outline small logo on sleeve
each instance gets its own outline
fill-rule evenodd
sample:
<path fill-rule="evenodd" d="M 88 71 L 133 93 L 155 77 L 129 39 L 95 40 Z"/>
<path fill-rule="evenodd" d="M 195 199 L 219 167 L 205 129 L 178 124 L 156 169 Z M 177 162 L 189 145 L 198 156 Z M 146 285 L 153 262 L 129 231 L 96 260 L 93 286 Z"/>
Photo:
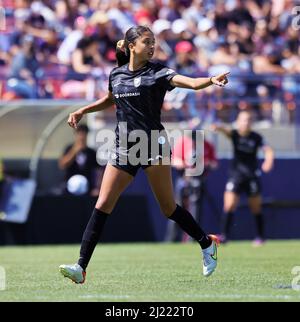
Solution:
<path fill-rule="evenodd" d="M 166 73 L 166 75 L 169 75 L 175 72 L 174 71 L 173 69 L 168 69 Z"/>
<path fill-rule="evenodd" d="M 115 87 L 119 86 L 121 84 L 121 80 L 119 78 L 117 79 L 113 82 L 112 86 Z"/>

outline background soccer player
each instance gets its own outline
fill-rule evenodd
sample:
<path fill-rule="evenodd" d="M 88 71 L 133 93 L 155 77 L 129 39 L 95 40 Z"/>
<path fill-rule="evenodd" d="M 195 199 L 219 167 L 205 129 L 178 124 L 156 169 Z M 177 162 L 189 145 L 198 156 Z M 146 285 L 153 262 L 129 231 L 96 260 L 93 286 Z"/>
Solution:
<path fill-rule="evenodd" d="M 231 140 L 233 145 L 234 155 L 230 168 L 229 174 L 229 178 L 226 185 L 224 196 L 224 213 L 222 223 L 222 229 L 221 242 L 227 242 L 229 230 L 232 220 L 233 214 L 237 207 L 241 193 L 244 192 L 247 194 L 250 209 L 255 218 L 257 232 L 257 236 L 254 241 L 254 245 L 258 246 L 262 244 L 264 240 L 264 228 L 262 212 L 261 184 L 259 179 L 260 171 L 257 156 L 258 151 L 260 148 L 264 151 L 265 157 L 261 167 L 262 171 L 267 173 L 273 168 L 274 158 L 274 154 L 272 148 L 264 143 L 262 136 L 251 129 L 252 120 L 250 112 L 244 111 L 239 113 L 236 123 L 238 129 L 229 129 L 223 126 L 213 124 L 211 129 L 222 133 Z"/>
<path fill-rule="evenodd" d="M 66 172 L 65 173 L 64 192 L 69 193 L 67 189 L 68 180 L 76 175 L 80 175 L 86 178 L 88 183 L 87 192 L 88 193 L 96 197 L 99 194 L 98 183 L 97 181 L 100 181 L 101 173 L 102 172 L 96 160 L 96 151 L 87 145 L 87 137 L 89 129 L 86 125 L 82 124 L 77 127 L 74 134 L 74 143 L 66 147 L 63 154 L 59 160 L 59 167 Z"/>
<path fill-rule="evenodd" d="M 117 118 L 116 136 L 115 145 L 112 151 L 111 158 L 105 170 L 97 203 L 83 236 L 78 264 L 60 266 L 61 273 L 77 283 L 83 283 L 85 278 L 85 271 L 107 219 L 114 208 L 121 194 L 132 181 L 139 168 L 143 168 L 163 214 L 170 219 L 175 221 L 186 233 L 199 242 L 203 252 L 203 274 L 208 277 L 215 269 L 217 264 L 216 247 L 218 241 L 214 235 L 206 235 L 196 222 L 190 213 L 175 203 L 173 189 L 170 164 L 161 164 L 160 160 L 171 157 L 169 153 L 167 157 L 162 150 L 156 155 L 148 155 L 148 164 L 142 164 L 134 165 L 129 162 L 132 151 L 132 145 L 125 149 L 122 145 L 122 140 L 127 137 L 132 130 L 142 130 L 149 135 L 154 130 L 164 131 L 160 119 L 161 109 L 166 91 L 171 90 L 176 86 L 198 90 L 214 84 L 224 86 L 227 82 L 227 73 L 212 78 L 192 78 L 179 75 L 174 71 L 160 64 L 149 62 L 154 53 L 155 39 L 151 30 L 145 26 L 131 27 L 126 33 L 124 41 L 118 42 L 117 51 L 118 67 L 113 69 L 109 78 L 109 89 L 108 94 L 96 102 L 80 109 L 69 116 L 68 125 L 76 128 L 78 123 L 84 114 L 103 110 L 115 104 L 117 108 L 116 112 Z M 157 143 L 168 146 L 166 137 L 160 137 Z M 149 160 L 158 160 L 157 165 Z M 125 122 L 127 129 L 123 128 Z M 150 141 L 148 136 L 148 146 Z"/>

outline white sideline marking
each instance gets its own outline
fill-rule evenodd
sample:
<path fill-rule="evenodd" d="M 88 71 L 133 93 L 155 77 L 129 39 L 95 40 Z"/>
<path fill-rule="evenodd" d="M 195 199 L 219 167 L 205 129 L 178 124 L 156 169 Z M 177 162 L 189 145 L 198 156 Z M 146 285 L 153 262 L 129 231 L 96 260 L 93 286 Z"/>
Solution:
<path fill-rule="evenodd" d="M 5 267 L 0 266 L 0 291 L 4 291 L 6 288 L 6 272 L 4 268 Z"/>
<path fill-rule="evenodd" d="M 179 299 L 189 298 L 206 299 L 252 299 L 262 299 L 269 300 L 267 299 L 288 300 L 300 300 L 300 296 L 282 295 L 255 295 L 247 294 L 249 295 L 235 294 L 220 295 L 204 294 L 197 294 L 193 295 L 185 294 L 181 296 L 175 296 Z M 84 295 L 78 296 L 78 298 L 83 299 L 104 299 L 117 300 L 128 299 L 132 297 L 128 295 L 114 295 L 96 294 L 94 295 Z M 38 300 L 46 300 L 49 298 L 45 296 L 38 296 L 33 299 Z M 158 300 L 160 299 L 155 299 Z"/>
<path fill-rule="evenodd" d="M 213 295 L 207 294 L 196 294 L 194 295 L 190 294 L 186 294 L 182 295 L 179 295 L 175 297 L 183 299 L 183 298 L 216 299 L 214 298 L 219 299 L 217 298 L 224 299 L 252 299 L 250 298 L 259 299 L 274 299 L 283 300 L 296 299 L 300 299 L 300 296 L 284 295 L 259 295 L 255 294 L 251 295 L 251 294 L 246 295 L 240 294 Z M 78 298 L 85 299 L 128 299 L 132 297 L 128 295 L 114 295 L 96 294 L 94 295 L 82 295 Z"/>
<path fill-rule="evenodd" d="M 211 299 L 215 298 L 232 299 L 230 298 L 239 299 L 248 298 L 267 299 L 300 299 L 300 296 L 282 295 L 255 295 L 247 294 L 249 295 L 243 294 L 238 294 L 216 295 L 205 294 L 197 295 L 198 294 L 192 295 L 188 295 L 184 294 L 186 295 L 178 296 L 176 297 L 183 298 L 194 298 L 192 297 L 199 298 L 211 298 Z"/>
<path fill-rule="evenodd" d="M 101 299 L 127 299 L 131 297 L 127 295 L 110 295 L 100 294 L 96 294 L 94 295 L 83 295 L 79 296 L 79 298 L 84 299 L 100 298 Z"/>

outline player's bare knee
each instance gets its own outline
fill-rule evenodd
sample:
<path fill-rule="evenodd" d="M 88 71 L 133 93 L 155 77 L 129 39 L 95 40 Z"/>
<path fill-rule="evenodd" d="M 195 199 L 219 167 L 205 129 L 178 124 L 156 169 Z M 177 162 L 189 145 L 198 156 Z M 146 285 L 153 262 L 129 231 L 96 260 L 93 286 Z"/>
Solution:
<path fill-rule="evenodd" d="M 230 212 L 234 212 L 236 210 L 236 206 L 234 205 L 228 205 L 224 206 L 224 209 L 223 209 L 225 213 Z"/>
<path fill-rule="evenodd" d="M 261 207 L 252 207 L 254 206 L 250 207 L 251 212 L 255 215 L 258 214 L 260 214 L 262 210 Z"/>
<path fill-rule="evenodd" d="M 174 202 L 175 203 L 164 204 L 160 204 L 160 208 L 162 212 L 165 215 L 163 216 L 169 217 L 173 214 L 176 208 L 176 203 Z"/>
<path fill-rule="evenodd" d="M 110 214 L 112 211 L 114 207 L 115 203 L 111 200 L 109 198 L 101 197 L 101 198 L 99 197 L 96 204 L 96 208 L 108 214 Z"/>

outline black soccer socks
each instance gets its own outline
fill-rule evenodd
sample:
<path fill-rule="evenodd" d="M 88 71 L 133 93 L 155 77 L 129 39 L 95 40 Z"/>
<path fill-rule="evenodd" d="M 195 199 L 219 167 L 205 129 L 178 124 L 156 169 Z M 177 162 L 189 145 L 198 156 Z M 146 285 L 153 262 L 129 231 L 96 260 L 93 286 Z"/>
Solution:
<path fill-rule="evenodd" d="M 80 257 L 78 263 L 81 267 L 85 270 L 89 262 L 93 252 L 98 242 L 106 221 L 109 214 L 105 213 L 99 209 L 95 208 L 84 232 L 81 245 L 80 252 Z"/>
<path fill-rule="evenodd" d="M 233 212 L 227 212 L 223 214 L 221 222 L 221 232 L 224 237 L 227 237 L 229 233 L 233 218 Z"/>
<path fill-rule="evenodd" d="M 254 214 L 256 224 L 257 232 L 257 237 L 261 239 L 264 239 L 264 224 L 263 217 L 262 213 L 257 213 L 259 214 Z"/>
<path fill-rule="evenodd" d="M 173 214 L 168 218 L 176 222 L 181 228 L 183 230 L 189 235 L 197 241 L 198 241 L 202 249 L 208 248 L 211 244 L 211 240 L 203 231 L 189 212 L 180 206 L 178 204 Z"/>

